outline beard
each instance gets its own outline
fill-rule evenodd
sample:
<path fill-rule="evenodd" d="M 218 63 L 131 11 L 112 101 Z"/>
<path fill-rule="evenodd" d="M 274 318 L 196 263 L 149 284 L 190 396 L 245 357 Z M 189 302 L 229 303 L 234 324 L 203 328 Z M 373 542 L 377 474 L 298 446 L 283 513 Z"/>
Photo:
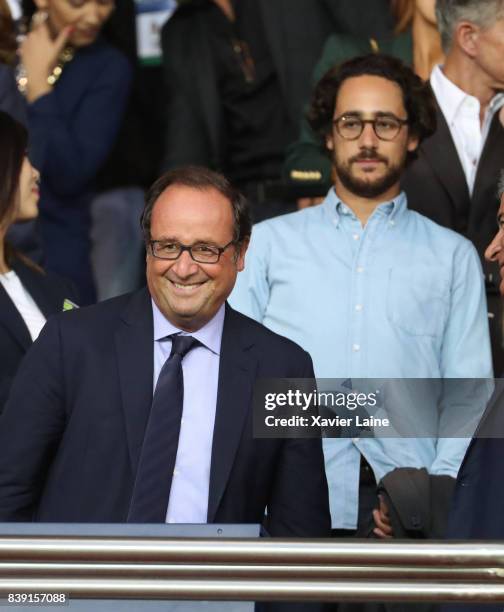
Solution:
<path fill-rule="evenodd" d="M 333 162 L 336 173 L 343 186 L 351 193 L 359 197 L 368 198 L 376 198 L 385 193 L 400 181 L 401 176 L 406 163 L 407 152 L 396 165 L 390 165 L 388 158 L 380 155 L 372 149 L 363 149 L 359 154 L 351 158 L 345 163 L 341 163 L 334 153 Z M 378 178 L 373 178 L 371 172 L 368 179 L 356 177 L 352 172 L 352 164 L 364 159 L 373 159 L 381 161 L 385 165 L 386 169 L 384 174 Z"/>

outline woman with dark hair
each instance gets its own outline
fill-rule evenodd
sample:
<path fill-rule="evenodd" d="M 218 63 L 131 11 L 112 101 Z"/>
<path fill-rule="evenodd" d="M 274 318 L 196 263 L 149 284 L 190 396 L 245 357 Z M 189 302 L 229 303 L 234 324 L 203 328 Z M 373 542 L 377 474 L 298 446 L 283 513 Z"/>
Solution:
<path fill-rule="evenodd" d="M 332 67 L 352 58 L 373 52 L 386 54 L 398 58 L 414 69 L 415 73 L 424 80 L 428 79 L 434 66 L 442 62 L 444 58 L 435 15 L 435 0 L 391 0 L 391 7 L 396 21 L 395 36 L 381 40 L 361 38 L 347 35 L 333 34 L 327 40 L 321 57 L 314 71 L 313 80 L 314 86 Z M 286 180 L 295 182 L 301 193 L 323 196 L 332 183 L 330 158 L 321 150 L 320 142 L 310 127 L 306 119 L 302 119 L 299 139 L 290 147 L 283 170 Z M 304 207 L 316 203 L 322 199 L 308 197 L 300 199 L 299 206 Z"/>
<path fill-rule="evenodd" d="M 27 140 L 27 133 L 24 127 L 5 112 L 0 111 L 0 356 L 0 413 L 6 400 L 11 383 L 23 355 L 40 332 L 48 316 L 62 310 L 67 299 L 67 307 L 72 304 L 68 299 L 74 299 L 74 293 L 70 286 L 57 277 L 45 273 L 28 259 L 15 251 L 4 239 L 10 225 L 16 221 L 26 221 L 34 218 L 38 215 L 39 184 L 39 173 L 31 164 L 26 154 Z"/>
<path fill-rule="evenodd" d="M 41 173 L 40 228 L 47 268 L 76 282 L 84 304 L 96 299 L 90 261 L 90 204 L 94 193 L 96 176 L 112 149 L 128 97 L 131 78 L 131 68 L 125 56 L 102 39 L 101 31 L 115 8 L 115 0 L 35 0 L 36 9 L 30 31 L 20 47 L 20 65 L 18 71 L 18 85 L 27 99 L 30 156 Z"/>

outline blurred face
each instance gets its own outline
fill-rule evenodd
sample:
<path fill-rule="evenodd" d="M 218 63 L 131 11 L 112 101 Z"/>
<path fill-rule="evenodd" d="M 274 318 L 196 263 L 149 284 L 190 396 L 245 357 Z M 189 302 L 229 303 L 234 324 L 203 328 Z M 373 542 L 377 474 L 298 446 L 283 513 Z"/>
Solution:
<path fill-rule="evenodd" d="M 418 145 L 417 138 L 410 136 L 407 124 L 402 126 L 396 137 L 390 141 L 381 140 L 377 137 L 371 124 L 365 123 L 361 136 L 354 140 L 345 140 L 333 126 L 332 134 L 327 141 L 327 147 L 333 151 L 333 161 L 338 181 L 349 193 L 366 198 L 376 198 L 382 196 L 384 200 L 394 197 L 399 191 L 399 180 L 406 161 L 407 153 L 416 149 Z M 403 120 L 407 119 L 401 89 L 396 83 L 381 77 L 364 75 L 350 78 L 343 82 L 338 94 L 333 117 L 357 117 L 364 120 L 379 117 L 393 117 Z"/>
<path fill-rule="evenodd" d="M 435 6 L 435 0 L 415 0 L 415 11 L 420 17 L 426 21 L 431 24 L 436 25 Z"/>
<path fill-rule="evenodd" d="M 504 297 L 504 195 L 501 199 L 500 206 L 497 217 L 497 222 L 498 230 L 492 241 L 488 246 L 485 252 L 485 259 L 490 262 L 497 262 L 499 268 L 501 280 L 500 285 L 500 292 Z"/>
<path fill-rule="evenodd" d="M 70 36 L 69 41 L 74 47 L 83 47 L 94 42 L 104 24 L 110 16 L 115 6 L 115 0 L 36 0 L 37 9 L 48 11 L 48 25 L 54 37 L 67 26 L 74 26 L 74 30 Z"/>
<path fill-rule="evenodd" d="M 188 251 L 183 251 L 177 260 L 164 260 L 155 258 L 148 248 L 146 273 L 149 290 L 157 306 L 170 322 L 186 331 L 197 331 L 213 318 L 230 293 L 235 283 L 237 273 L 243 269 L 246 245 L 238 251 L 238 247 L 231 245 L 222 253 L 218 262 L 212 264 L 195 262 Z M 180 185 L 172 185 L 162 193 L 153 207 L 151 223 L 151 239 L 177 242 L 187 246 L 205 244 L 222 247 L 233 240 L 234 219 L 231 204 L 220 192 L 213 188 L 200 190 Z"/>
<path fill-rule="evenodd" d="M 18 201 L 16 211 L 16 216 L 15 221 L 23 221 L 35 218 L 38 214 L 39 186 L 39 180 L 40 176 L 38 171 L 32 166 L 27 156 L 25 156 L 22 167 L 19 180 L 19 185 L 17 197 Z"/>
<path fill-rule="evenodd" d="M 504 18 L 496 20 L 492 27 L 484 28 L 475 28 L 474 42 L 475 54 L 474 60 L 488 84 L 492 89 L 499 90 L 504 89 Z"/>

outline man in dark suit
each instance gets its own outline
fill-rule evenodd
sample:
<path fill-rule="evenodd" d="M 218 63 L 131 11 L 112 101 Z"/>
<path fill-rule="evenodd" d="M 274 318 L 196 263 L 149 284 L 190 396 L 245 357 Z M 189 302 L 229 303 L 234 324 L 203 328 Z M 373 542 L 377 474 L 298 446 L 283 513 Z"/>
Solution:
<path fill-rule="evenodd" d="M 504 381 L 500 379 L 496 381 L 496 388 L 474 437 L 469 446 L 458 475 L 448 526 L 447 534 L 450 539 L 493 540 L 504 540 L 504 490 L 502 486 L 504 458 Z M 500 206 L 497 217 L 498 230 L 485 252 L 485 256 L 488 261 L 497 263 L 500 271 L 499 285 L 500 295 L 504 296 L 504 174 L 502 171 L 499 183 L 498 194 L 500 198 Z M 468 606 L 443 606 L 443 612 L 459 611 L 464 612 L 481 612 L 493 610 L 502 610 L 502 604 L 495 607 L 481 604 L 475 604 Z"/>
<path fill-rule="evenodd" d="M 169 172 L 152 186 L 142 218 L 147 247 L 148 289 L 52 318 L 27 356 L 16 379 L 0 425 L 0 521 L 125 522 L 262 522 L 267 508 L 266 528 L 274 536 L 325 536 L 330 532 L 327 492 L 320 439 L 254 439 L 252 435 L 252 396 L 255 379 L 313 377 L 311 357 L 295 344 L 234 311 L 224 303 L 243 264 L 251 227 L 244 198 L 221 176 L 201 168 L 188 167 Z M 179 417 L 166 430 L 166 437 L 158 435 L 177 407 L 176 394 L 181 401 Z M 174 454 L 163 459 L 173 431 L 180 429 L 174 441 Z M 182 340 L 194 345 L 184 356 L 176 347 Z M 168 374 L 177 357 L 179 373 Z M 153 504 L 161 504 L 158 515 L 150 513 Z M 299 495 L 299 482 L 303 482 L 303 495 Z M 176 393 L 166 396 L 175 383 Z M 162 414 L 156 410 L 162 399 Z M 158 470 L 148 469 L 158 462 Z"/>
<path fill-rule="evenodd" d="M 325 39 L 334 29 L 332 15 L 325 2 L 318 0 L 193 0 L 181 4 L 162 30 L 163 65 L 166 100 L 165 112 L 166 130 L 164 167 L 169 168 L 188 163 L 204 164 L 225 173 L 250 198 L 254 220 L 258 221 L 293 209 L 294 205 L 272 193 L 272 183 L 279 180 L 285 147 L 295 136 L 303 104 L 309 93 L 311 71 L 322 49 Z"/>

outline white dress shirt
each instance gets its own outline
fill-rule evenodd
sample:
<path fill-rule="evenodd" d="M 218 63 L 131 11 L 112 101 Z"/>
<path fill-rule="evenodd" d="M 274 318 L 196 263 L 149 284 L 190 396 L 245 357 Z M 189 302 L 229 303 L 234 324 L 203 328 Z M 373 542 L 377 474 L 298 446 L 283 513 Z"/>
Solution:
<path fill-rule="evenodd" d="M 494 115 L 504 105 L 504 94 L 498 94 L 492 99 L 485 112 L 483 125 L 480 120 L 480 103 L 478 99 L 462 90 L 445 76 L 440 66 L 436 66 L 431 73 L 430 83 L 447 123 L 465 174 L 470 194 L 472 194 L 479 161 Z"/>
<path fill-rule="evenodd" d="M 16 272 L 12 270 L 8 272 L 0 275 L 0 284 L 2 285 L 20 314 L 30 334 L 32 341 L 36 340 L 47 320 L 33 299 L 21 282 Z"/>
<path fill-rule="evenodd" d="M 162 367 L 170 355 L 172 342 L 167 336 L 177 333 L 194 336 L 201 344 L 187 353 L 182 362 L 184 385 L 183 409 L 178 447 L 166 518 L 166 523 L 206 523 L 207 519 L 211 458 L 217 398 L 220 352 L 225 310 L 224 304 L 211 321 L 198 331 L 191 334 L 184 333 L 167 320 L 152 300 L 154 332 L 154 390 Z"/>

